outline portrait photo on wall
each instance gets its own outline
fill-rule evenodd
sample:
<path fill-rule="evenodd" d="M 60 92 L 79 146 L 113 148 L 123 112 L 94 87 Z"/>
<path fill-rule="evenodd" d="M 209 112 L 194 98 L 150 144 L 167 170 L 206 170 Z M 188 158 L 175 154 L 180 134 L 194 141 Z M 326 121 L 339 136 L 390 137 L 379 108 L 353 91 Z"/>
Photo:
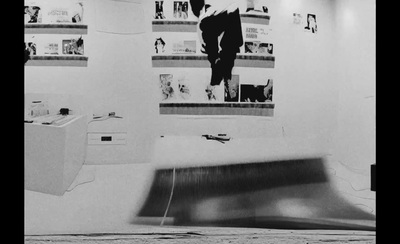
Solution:
<path fill-rule="evenodd" d="M 188 17 L 188 1 L 174 1 L 173 4 L 173 18 L 176 20 L 186 20 Z"/>
<path fill-rule="evenodd" d="M 157 54 L 161 54 L 165 52 L 165 47 L 166 43 L 163 39 L 162 37 L 157 37 L 159 38 L 156 38 L 154 45 L 156 55 Z"/>
<path fill-rule="evenodd" d="M 42 17 L 41 8 L 38 6 L 24 6 L 25 11 L 24 14 L 24 22 L 25 24 L 30 23 L 41 23 L 42 21 Z"/>
<path fill-rule="evenodd" d="M 163 7 L 164 3 L 164 1 L 155 1 L 155 14 L 154 18 L 157 19 L 165 19 L 164 11 Z"/>
<path fill-rule="evenodd" d="M 268 79 L 267 84 L 263 85 L 243 84 L 240 85 L 240 102 L 252 102 L 259 103 L 268 102 L 272 102 L 273 88 L 273 81 L 272 79 Z"/>
<path fill-rule="evenodd" d="M 66 39 L 62 40 L 62 46 L 63 48 L 62 53 L 65 55 L 83 55 L 84 53 L 84 43 L 82 37 L 81 35 L 81 37 L 74 39 Z"/>
<path fill-rule="evenodd" d="M 317 33 L 317 26 L 316 15 L 314 14 L 307 14 L 306 22 L 306 26 L 304 28 L 305 31 L 313 33 Z"/>
<path fill-rule="evenodd" d="M 32 42 L 25 42 L 25 51 L 27 51 L 30 56 L 36 55 L 36 43 Z"/>

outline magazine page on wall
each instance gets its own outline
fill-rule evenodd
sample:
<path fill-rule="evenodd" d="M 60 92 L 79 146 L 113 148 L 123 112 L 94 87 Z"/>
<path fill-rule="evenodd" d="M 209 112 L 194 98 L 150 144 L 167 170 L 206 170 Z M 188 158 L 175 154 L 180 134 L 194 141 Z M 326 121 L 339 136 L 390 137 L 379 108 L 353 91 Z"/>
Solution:
<path fill-rule="evenodd" d="M 24 4 L 24 23 L 27 24 L 38 23 L 42 23 L 42 19 L 43 7 L 40 1 L 25 1 Z"/>
<path fill-rule="evenodd" d="M 83 24 L 84 8 L 84 4 L 82 0 L 70 0 L 66 1 L 56 0 L 28 0 L 24 2 L 24 6 L 25 11 L 24 20 L 25 24 L 37 23 L 46 24 L 74 24 L 72 23 Z"/>
<path fill-rule="evenodd" d="M 77 23 L 82 24 L 84 16 L 84 3 L 80 1 L 52 1 L 45 4 L 45 11 L 43 16 L 45 23 L 60 24 L 68 24 Z"/>
<path fill-rule="evenodd" d="M 191 10 L 190 5 L 188 0 L 180 0 L 182 1 L 176 0 L 155 0 L 153 4 L 153 9 L 154 11 L 152 15 L 154 20 L 177 21 L 197 21 L 197 19 L 193 14 Z"/>

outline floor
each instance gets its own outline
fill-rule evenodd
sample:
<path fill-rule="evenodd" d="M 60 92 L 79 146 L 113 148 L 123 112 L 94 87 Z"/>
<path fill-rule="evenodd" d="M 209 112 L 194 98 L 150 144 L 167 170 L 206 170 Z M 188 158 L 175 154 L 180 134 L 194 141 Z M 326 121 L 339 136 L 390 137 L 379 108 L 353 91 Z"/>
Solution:
<path fill-rule="evenodd" d="M 232 243 L 261 243 L 265 244 L 274 243 L 297 244 L 328 243 L 333 243 L 337 244 L 344 243 L 350 243 L 354 244 L 361 243 L 365 244 L 372 243 L 376 243 L 376 232 L 372 231 L 326 230 L 289 230 L 248 228 L 200 227 L 180 227 L 136 226 L 131 231 L 116 233 L 99 233 L 51 235 L 25 235 L 25 244 L 55 244 L 74 243 L 91 244 L 108 243 L 106 244 L 149 243 L 158 243 L 162 244 L 169 243 Z"/>

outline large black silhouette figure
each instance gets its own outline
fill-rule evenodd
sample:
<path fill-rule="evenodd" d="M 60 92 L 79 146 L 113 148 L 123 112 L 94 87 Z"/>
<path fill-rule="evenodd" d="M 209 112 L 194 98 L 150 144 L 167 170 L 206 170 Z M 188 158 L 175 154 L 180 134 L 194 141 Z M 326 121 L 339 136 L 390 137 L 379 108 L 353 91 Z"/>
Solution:
<path fill-rule="evenodd" d="M 201 37 L 203 42 L 202 51 L 206 53 L 212 69 L 210 85 L 215 86 L 220 84 L 223 79 L 226 82 L 232 78 L 232 71 L 237 54 L 243 44 L 243 40 L 239 10 L 235 3 L 237 1 L 231 0 L 190 0 L 191 8 L 194 15 L 199 18 L 199 28 Z M 219 37 L 222 33 L 222 37 L 219 41 Z"/>

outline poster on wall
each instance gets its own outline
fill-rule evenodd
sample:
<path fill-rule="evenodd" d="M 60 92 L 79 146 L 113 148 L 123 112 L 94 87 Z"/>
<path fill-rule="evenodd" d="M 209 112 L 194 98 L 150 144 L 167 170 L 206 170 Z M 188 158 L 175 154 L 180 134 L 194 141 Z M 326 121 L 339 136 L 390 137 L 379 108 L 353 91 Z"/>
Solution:
<path fill-rule="evenodd" d="M 177 79 L 178 87 L 178 91 L 179 99 L 183 101 L 190 101 L 191 99 L 191 87 L 187 77 L 184 75 L 180 75 Z"/>
<path fill-rule="evenodd" d="M 273 79 L 268 79 L 266 84 L 262 85 L 250 84 L 241 84 L 240 87 L 240 102 L 253 102 L 257 103 L 264 102 L 272 102 L 273 88 Z"/>
<path fill-rule="evenodd" d="M 62 50 L 62 54 L 67 55 L 84 55 L 84 41 L 81 35 L 79 38 L 65 39 L 62 40 L 62 45 L 63 49 Z"/>
<path fill-rule="evenodd" d="M 175 100 L 176 96 L 175 97 L 175 92 L 173 79 L 173 75 L 171 74 L 160 74 L 159 77 L 159 85 L 161 97 L 162 102 L 170 102 L 171 100 Z"/>
<path fill-rule="evenodd" d="M 164 12 L 164 1 L 155 1 L 155 12 L 154 19 L 164 19 L 166 18 Z"/>
<path fill-rule="evenodd" d="M 188 1 L 174 1 L 173 4 L 173 18 L 176 20 L 184 20 L 188 19 Z"/>
<path fill-rule="evenodd" d="M 31 36 L 29 37 L 25 37 L 25 49 L 26 53 L 30 56 L 37 55 L 37 45 L 35 36 Z"/>
<path fill-rule="evenodd" d="M 42 11 L 40 6 L 36 5 L 25 5 L 24 8 L 25 12 L 24 13 L 24 22 L 25 24 L 32 23 L 42 23 Z M 31 4 L 33 4 L 32 2 Z"/>
<path fill-rule="evenodd" d="M 244 42 L 242 49 L 242 53 L 256 55 L 262 55 L 266 56 L 273 55 L 273 45 L 271 42 L 272 38 L 271 37 L 271 28 L 268 26 L 257 24 L 242 24 L 242 30 Z"/>
<path fill-rule="evenodd" d="M 155 54 L 161 54 L 165 53 L 165 49 L 166 43 L 162 37 L 159 37 L 155 39 L 154 48 Z"/>
<path fill-rule="evenodd" d="M 246 41 L 244 45 L 245 53 L 257 54 L 268 55 L 272 55 L 273 53 L 273 44 L 271 43 L 262 43 L 259 41 Z"/>
<path fill-rule="evenodd" d="M 239 100 L 239 75 L 232 75 L 232 79 L 228 80 L 225 82 L 224 83 L 224 101 L 227 102 L 238 102 Z"/>
<path fill-rule="evenodd" d="M 317 26 L 316 15 L 314 14 L 309 14 L 311 13 L 307 14 L 306 21 L 306 26 L 304 28 L 305 31 L 313 33 L 317 33 Z"/>
<path fill-rule="evenodd" d="M 46 10 L 45 13 L 45 18 L 47 23 L 82 23 L 83 21 L 83 14 L 84 10 L 82 2 L 74 2 L 70 3 L 66 3 L 62 4 L 58 3 L 54 3 L 50 5 L 48 5 Z"/>
<path fill-rule="evenodd" d="M 306 32 L 308 32 L 316 34 L 318 30 L 317 25 L 317 23 L 316 14 L 309 13 L 305 14 L 297 13 L 293 13 L 293 24 L 301 28 Z"/>

